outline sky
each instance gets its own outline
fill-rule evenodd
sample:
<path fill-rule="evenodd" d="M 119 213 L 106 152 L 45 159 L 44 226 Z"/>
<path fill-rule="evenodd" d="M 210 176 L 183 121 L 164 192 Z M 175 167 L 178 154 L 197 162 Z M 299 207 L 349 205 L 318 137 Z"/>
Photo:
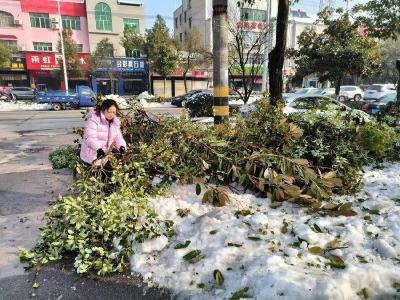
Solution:
<path fill-rule="evenodd" d="M 173 11 L 180 6 L 182 0 L 142 0 L 143 5 L 144 3 L 146 18 L 146 28 L 150 28 L 153 24 L 156 16 L 158 14 L 162 15 L 167 22 L 168 28 L 169 26 L 171 33 L 173 29 Z M 309 14 L 315 14 L 318 12 L 320 0 L 300 0 L 299 3 L 294 6 L 295 9 L 299 8 L 306 11 Z M 341 0 L 335 0 L 335 5 L 341 7 L 346 7 L 345 1 Z M 350 0 L 349 6 L 356 4 L 368 2 L 365 0 Z"/>

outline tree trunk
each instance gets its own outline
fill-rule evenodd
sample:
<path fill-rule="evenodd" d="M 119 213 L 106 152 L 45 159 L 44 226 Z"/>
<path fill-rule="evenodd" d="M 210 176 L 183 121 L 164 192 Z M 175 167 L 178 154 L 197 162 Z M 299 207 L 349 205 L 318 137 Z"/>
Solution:
<path fill-rule="evenodd" d="M 189 92 L 188 91 L 187 84 L 187 72 L 185 72 L 183 73 L 184 83 L 185 93 Z"/>
<path fill-rule="evenodd" d="M 342 76 L 341 76 L 337 79 L 335 89 L 335 98 L 338 100 L 339 99 L 340 89 L 342 82 Z"/>
<path fill-rule="evenodd" d="M 166 77 L 164 77 L 164 99 L 166 96 Z"/>
<path fill-rule="evenodd" d="M 400 103 L 400 59 L 397 59 L 396 63 L 396 67 L 399 73 L 399 76 L 397 84 L 397 103 L 399 107 Z"/>
<path fill-rule="evenodd" d="M 270 86 L 269 90 L 270 94 L 270 103 L 273 105 L 277 105 L 277 102 L 282 99 L 283 79 L 282 75 L 285 56 L 287 36 L 287 32 L 289 11 L 289 0 L 279 0 L 278 13 L 276 27 L 276 43 L 274 48 L 269 54 L 269 60 L 268 65 Z"/>

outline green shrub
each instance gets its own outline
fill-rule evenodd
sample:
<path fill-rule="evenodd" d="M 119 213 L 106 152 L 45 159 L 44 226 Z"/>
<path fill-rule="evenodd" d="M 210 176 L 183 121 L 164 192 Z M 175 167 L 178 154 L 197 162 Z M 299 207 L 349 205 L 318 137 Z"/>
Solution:
<path fill-rule="evenodd" d="M 188 101 L 186 104 L 186 108 L 190 109 L 189 110 L 189 116 L 193 118 L 194 117 L 209 117 L 213 116 L 213 108 L 212 110 L 213 103 L 213 99 L 212 95 L 207 94 L 203 94 L 195 97 L 192 101 Z"/>
<path fill-rule="evenodd" d="M 369 122 L 360 128 L 359 135 L 359 141 L 361 145 L 365 151 L 369 152 L 370 156 L 375 158 L 378 160 L 382 160 L 388 157 L 391 152 L 393 151 L 396 133 L 394 129 L 385 124 L 381 125 L 373 122 Z"/>
<path fill-rule="evenodd" d="M 59 147 L 55 150 L 49 154 L 49 159 L 54 169 L 69 168 L 73 170 L 76 168 L 77 163 L 79 160 L 79 149 L 77 146 L 73 146 L 67 145 L 69 146 L 63 146 Z"/>
<path fill-rule="evenodd" d="M 394 157 L 394 153 L 399 153 L 400 135 L 393 129 L 375 122 L 360 123 L 359 116 L 346 112 L 334 110 L 322 111 L 311 111 L 285 116 L 282 111 L 282 105 L 273 108 L 266 99 L 257 103 L 257 112 L 251 112 L 248 122 L 239 118 L 234 124 L 223 124 L 211 128 L 190 122 L 185 118 L 154 121 L 140 108 L 135 108 L 123 121 L 123 133 L 130 147 L 121 161 L 110 156 L 114 169 L 112 180 L 117 189 L 112 195 L 105 194 L 100 175 L 78 167 L 78 179 L 74 187 L 75 195 L 59 198 L 46 214 L 46 225 L 33 252 L 21 250 L 21 256 L 34 264 L 61 258 L 66 252 L 75 255 L 75 266 L 80 274 L 95 271 L 101 275 L 125 269 L 132 247 L 132 243 L 163 235 L 170 237 L 174 234 L 171 220 L 159 220 L 147 203 L 148 198 L 161 193 L 173 182 L 196 183 L 196 193 L 200 194 L 202 189 L 207 191 L 202 199 L 216 205 L 223 205 L 229 202 L 229 196 L 224 192 L 226 186 L 240 193 L 249 190 L 261 197 L 269 197 L 274 208 L 285 200 L 313 207 L 314 211 L 321 209 L 321 202 L 330 199 L 333 192 L 346 192 L 355 189 L 360 184 L 362 167 L 366 163 Z M 153 185 L 156 177 L 162 179 L 158 185 Z"/>

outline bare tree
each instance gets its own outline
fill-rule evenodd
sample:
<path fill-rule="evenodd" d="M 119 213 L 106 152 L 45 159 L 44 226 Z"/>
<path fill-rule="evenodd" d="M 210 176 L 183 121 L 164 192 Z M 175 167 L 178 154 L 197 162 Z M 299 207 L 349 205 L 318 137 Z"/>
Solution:
<path fill-rule="evenodd" d="M 234 85 L 233 89 L 238 93 L 245 103 L 247 103 L 255 87 L 257 80 L 262 73 L 262 68 L 264 61 L 264 45 L 266 41 L 267 33 L 267 27 L 265 22 L 246 21 L 246 20 L 242 15 L 243 4 L 239 9 L 231 9 L 229 12 L 229 30 L 231 37 L 229 47 L 229 71 L 231 75 L 239 73 L 241 83 L 240 87 Z"/>
<path fill-rule="evenodd" d="M 201 34 L 197 28 L 192 28 L 187 31 L 185 36 L 185 40 L 181 42 L 177 40 L 178 49 L 179 53 L 180 65 L 183 73 L 185 92 L 188 93 L 187 80 L 187 75 L 189 71 L 199 66 L 209 66 L 211 62 L 212 54 L 208 51 L 204 45 L 203 39 Z"/>

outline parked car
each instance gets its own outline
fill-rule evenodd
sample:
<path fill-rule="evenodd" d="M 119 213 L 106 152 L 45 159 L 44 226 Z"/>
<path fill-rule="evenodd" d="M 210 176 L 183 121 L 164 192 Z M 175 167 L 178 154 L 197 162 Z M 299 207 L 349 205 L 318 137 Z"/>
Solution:
<path fill-rule="evenodd" d="M 188 99 L 192 96 L 196 94 L 204 92 L 210 91 L 212 90 L 204 89 L 197 89 L 195 90 L 189 91 L 189 92 L 183 95 L 177 96 L 171 99 L 171 104 L 176 106 L 179 107 L 184 107 Z"/>
<path fill-rule="evenodd" d="M 364 94 L 364 100 L 368 101 L 373 100 L 377 100 L 391 93 L 395 90 L 395 86 L 392 84 L 373 84 L 368 87 Z"/>
<path fill-rule="evenodd" d="M 290 114 L 305 111 L 309 109 L 318 109 L 322 111 L 328 108 L 331 104 L 339 110 L 353 112 L 359 117 L 363 118 L 364 120 L 368 120 L 368 115 L 364 111 L 353 109 L 346 105 L 332 98 L 322 95 L 318 94 L 316 95 L 297 95 L 297 98 L 292 98 L 291 102 L 288 102 L 283 110 L 284 114 Z M 257 110 L 256 106 L 253 102 L 252 104 L 244 105 L 239 110 L 242 117 L 247 118 L 249 112 L 255 111 Z"/>
<path fill-rule="evenodd" d="M 341 86 L 340 89 L 338 100 L 342 102 L 346 100 L 348 100 L 361 101 L 364 95 L 363 91 L 360 87 L 356 86 Z M 323 95 L 330 97 L 335 97 L 335 88 L 326 88 L 322 90 L 320 94 Z"/>
<path fill-rule="evenodd" d="M 364 93 L 362 89 L 360 87 L 356 86 L 341 86 L 340 89 L 340 91 L 338 99 L 340 101 L 350 100 L 359 101 L 363 99 Z"/>
<path fill-rule="evenodd" d="M 33 100 L 35 97 L 37 93 L 35 89 L 28 87 L 14 87 L 7 91 L 5 94 L 8 98 L 10 100 Z"/>
<path fill-rule="evenodd" d="M 367 113 L 373 115 L 378 114 L 381 109 L 391 102 L 395 102 L 396 101 L 397 93 L 393 92 L 384 96 L 378 100 L 374 102 L 370 103 L 368 103 L 362 106 L 361 109 Z"/>

